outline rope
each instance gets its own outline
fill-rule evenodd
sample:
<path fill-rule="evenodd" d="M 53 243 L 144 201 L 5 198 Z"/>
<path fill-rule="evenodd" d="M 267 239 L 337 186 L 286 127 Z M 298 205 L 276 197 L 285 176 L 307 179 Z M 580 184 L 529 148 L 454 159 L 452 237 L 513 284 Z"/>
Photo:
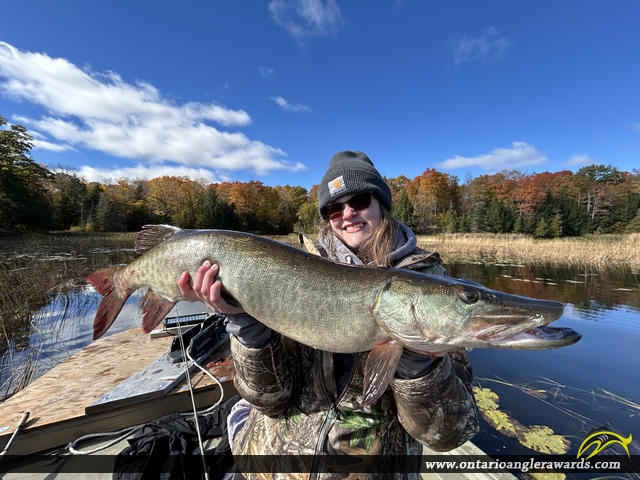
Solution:
<path fill-rule="evenodd" d="M 100 433 L 88 434 L 80 437 L 74 441 L 69 443 L 66 448 L 71 454 L 78 455 L 87 455 L 95 453 L 105 449 L 119 442 L 135 432 L 144 426 L 144 424 L 131 427 L 129 427 L 116 432 Z M 119 437 L 106 444 L 91 450 L 86 451 L 80 450 L 76 450 L 75 447 L 79 442 L 94 438 L 109 436 L 113 436 L 116 435 L 122 435 Z"/>
<path fill-rule="evenodd" d="M 89 455 L 103 450 L 123 440 L 136 432 L 144 426 L 143 424 L 120 430 L 116 432 L 109 432 L 89 434 L 80 437 L 67 445 L 66 450 L 75 455 Z M 188 383 L 193 411 L 192 413 L 182 413 L 183 416 L 193 416 L 201 453 L 204 470 L 206 472 L 206 463 L 204 457 L 204 447 L 197 419 L 198 415 L 209 415 L 219 407 L 224 398 L 224 388 L 219 379 L 204 368 L 192 357 L 189 349 L 185 349 L 179 320 L 177 320 L 178 332 L 183 358 L 186 356 L 195 366 L 214 381 L 220 389 L 220 398 L 215 404 L 205 410 L 197 411 L 191 381 L 188 362 L 185 362 L 186 377 Z M 78 443 L 94 438 L 115 436 L 116 435 L 120 436 L 106 444 L 90 450 L 79 450 L 75 448 Z M 208 474 L 205 473 L 205 479 L 208 479 Z"/>
<path fill-rule="evenodd" d="M 198 414 L 195 402 L 195 398 L 192 386 L 190 375 L 188 362 L 185 362 L 185 374 L 187 378 L 193 412 L 194 426 L 196 430 L 199 444 L 204 475 L 205 480 L 209 479 L 205 457 L 204 446 L 201 436 L 198 419 Z M 185 358 L 188 353 L 185 348 L 180 325 L 179 317 L 176 318 L 180 343 L 183 358 Z"/>

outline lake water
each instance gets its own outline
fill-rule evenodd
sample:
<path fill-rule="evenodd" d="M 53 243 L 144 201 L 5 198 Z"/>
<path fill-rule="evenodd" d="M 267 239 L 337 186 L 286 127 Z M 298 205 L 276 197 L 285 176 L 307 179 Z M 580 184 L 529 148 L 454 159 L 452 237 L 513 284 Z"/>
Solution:
<path fill-rule="evenodd" d="M 640 440 L 640 386 L 638 370 L 640 363 L 640 300 L 639 277 L 627 273 L 505 265 L 465 264 L 447 264 L 451 276 L 471 279 L 495 290 L 532 297 L 558 300 L 566 304 L 565 314 L 554 325 L 574 328 L 584 336 L 578 343 L 561 349 L 542 351 L 521 351 L 490 349 L 475 349 L 469 353 L 478 386 L 493 391 L 499 397 L 499 408 L 526 431 L 543 424 L 570 442 L 568 453 L 575 455 L 580 444 L 592 428 L 608 424 L 615 431 L 626 437 L 630 433 Z M 42 374 L 91 342 L 92 323 L 99 297 L 91 289 L 83 288 L 71 299 L 57 299 L 41 311 L 37 318 L 38 332 L 32 335 L 29 342 L 32 348 L 12 352 L 11 362 L 3 360 L 5 370 L 0 373 L 0 384 L 6 386 L 10 368 L 39 350 L 36 377 Z M 523 444 L 519 438 L 501 433 L 482 418 L 481 431 L 472 441 L 489 454 L 532 454 L 536 452 Z M 132 297 L 107 335 L 140 325 L 139 297 Z M 198 313 L 206 310 L 202 304 L 180 302 L 172 314 Z M 630 446 L 631 454 L 640 454 L 639 442 L 635 439 Z"/>
<path fill-rule="evenodd" d="M 576 344 L 559 349 L 543 351 L 524 351 L 489 349 L 474 349 L 469 354 L 477 384 L 490 389 L 499 396 L 499 408 L 526 428 L 543 424 L 571 442 L 568 453 L 576 455 L 581 442 L 593 428 L 607 425 L 626 438 L 631 432 L 634 438 L 640 439 L 640 302 L 639 277 L 628 273 L 504 265 L 464 264 L 451 264 L 446 266 L 454 277 L 468 278 L 500 291 L 532 297 L 558 300 L 566 304 L 565 314 L 553 325 L 573 328 L 582 334 L 582 339 Z M 481 431 L 472 441 L 488 453 L 528 455 L 536 452 L 521 443 L 518 438 L 501 434 L 482 418 Z M 630 454 L 640 454 L 639 442 L 635 439 L 630 446 Z M 621 447 L 611 453 L 626 454 Z"/>

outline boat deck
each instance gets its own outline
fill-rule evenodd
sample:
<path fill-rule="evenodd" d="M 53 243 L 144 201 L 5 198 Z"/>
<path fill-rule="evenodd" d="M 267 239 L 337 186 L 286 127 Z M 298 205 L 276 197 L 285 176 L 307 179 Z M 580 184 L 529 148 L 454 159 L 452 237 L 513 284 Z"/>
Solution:
<path fill-rule="evenodd" d="M 137 399 L 135 403 L 91 414 L 86 413 L 86 407 L 168 351 L 172 337 L 160 337 L 143 334 L 140 329 L 135 328 L 96 341 L 13 396 L 0 405 L 0 427 L 9 426 L 0 435 L 0 450 L 6 445 L 23 413 L 30 412 L 29 420 L 11 445 L 10 455 L 26 456 L 36 453 L 45 453 L 88 434 L 117 431 L 128 427 L 145 423 L 167 414 L 191 411 L 191 402 L 186 381 L 180 382 L 165 396 L 143 400 Z M 3 480 L 51 480 L 81 479 L 103 480 L 112 479 L 112 473 L 61 473 L 55 466 L 38 473 L 33 468 L 21 471 L 12 469 L 0 475 Z M 225 399 L 237 394 L 232 384 L 234 371 L 227 342 L 209 357 L 205 363 L 209 371 L 222 381 Z M 213 405 L 220 397 L 220 390 L 214 381 L 199 371 L 191 375 L 197 409 Z M 423 480 L 488 479 L 512 480 L 515 476 L 505 473 L 422 473 Z M 448 455 L 476 456 L 484 453 L 468 441 L 460 448 L 443 454 L 425 451 L 424 455 L 442 455 L 444 461 Z M 114 455 L 120 452 L 128 443 L 124 439 L 98 454 Z M 77 447 L 83 449 L 92 448 L 90 442 Z M 21 462 L 17 459 L 4 466 Z"/>
<path fill-rule="evenodd" d="M 151 337 L 136 328 L 97 340 L 44 375 L 0 405 L 0 427 L 9 426 L 0 436 L 0 449 L 4 448 L 24 411 L 30 413 L 29 420 L 17 436 L 10 449 L 10 455 L 27 455 L 52 449 L 75 440 L 80 436 L 101 432 L 113 432 L 128 427 L 145 423 L 167 414 L 191 410 L 191 402 L 186 381 L 180 382 L 166 395 L 159 398 L 142 399 L 133 404 L 122 406 L 88 415 L 85 410 L 93 402 L 168 351 L 172 337 Z M 227 342 L 209 357 L 206 363 L 214 363 L 207 369 L 221 381 L 225 391 L 224 396 L 228 398 L 236 393 L 232 383 L 234 371 Z M 215 382 L 199 371 L 191 375 L 197 409 L 212 405 L 219 399 L 220 390 Z"/>

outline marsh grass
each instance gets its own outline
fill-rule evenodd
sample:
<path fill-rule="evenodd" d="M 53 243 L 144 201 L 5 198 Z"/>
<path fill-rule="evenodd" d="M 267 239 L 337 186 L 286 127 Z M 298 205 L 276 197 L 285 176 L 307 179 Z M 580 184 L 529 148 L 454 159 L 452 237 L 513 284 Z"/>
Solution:
<path fill-rule="evenodd" d="M 418 236 L 418 245 L 430 251 L 437 251 L 446 262 L 482 262 L 570 267 L 574 266 L 589 267 L 598 270 L 622 269 L 640 274 L 640 233 L 624 235 L 593 235 L 576 238 L 538 239 L 529 236 L 513 234 L 461 234 L 430 236 Z"/>
<path fill-rule="evenodd" d="M 85 288 L 85 277 L 97 269 L 120 263 L 129 263 L 133 257 L 134 234 L 82 234 L 65 233 L 42 235 L 35 234 L 0 238 L 0 399 L 12 392 L 18 391 L 32 381 L 41 363 L 48 360 L 42 356 L 42 342 L 60 339 L 60 331 L 91 307 L 90 297 Z M 56 314 L 42 310 L 47 305 L 55 305 Z"/>
<path fill-rule="evenodd" d="M 624 269 L 636 273 L 640 273 L 640 234 L 614 235 L 593 235 L 582 237 L 569 237 L 553 239 L 537 239 L 531 236 L 516 234 L 468 234 L 424 235 L 418 236 L 418 246 L 433 252 L 438 252 L 445 262 L 477 262 L 534 265 L 545 265 L 563 267 L 588 267 L 598 270 Z M 268 237 L 299 248 L 297 235 L 291 234 L 286 236 L 274 236 Z M 314 240 L 317 236 L 310 235 Z"/>

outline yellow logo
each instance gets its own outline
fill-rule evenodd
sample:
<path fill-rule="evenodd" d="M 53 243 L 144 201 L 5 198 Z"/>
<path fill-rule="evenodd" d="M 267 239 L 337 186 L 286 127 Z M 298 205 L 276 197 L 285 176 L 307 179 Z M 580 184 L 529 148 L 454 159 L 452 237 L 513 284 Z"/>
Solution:
<path fill-rule="evenodd" d="M 578 458 L 587 452 L 591 447 L 595 447 L 591 453 L 585 458 L 588 459 L 599 453 L 608 447 L 616 443 L 622 446 L 630 458 L 628 446 L 632 440 L 632 434 L 625 438 L 615 432 L 608 430 L 598 430 L 587 436 L 580 445 L 577 455 Z"/>

